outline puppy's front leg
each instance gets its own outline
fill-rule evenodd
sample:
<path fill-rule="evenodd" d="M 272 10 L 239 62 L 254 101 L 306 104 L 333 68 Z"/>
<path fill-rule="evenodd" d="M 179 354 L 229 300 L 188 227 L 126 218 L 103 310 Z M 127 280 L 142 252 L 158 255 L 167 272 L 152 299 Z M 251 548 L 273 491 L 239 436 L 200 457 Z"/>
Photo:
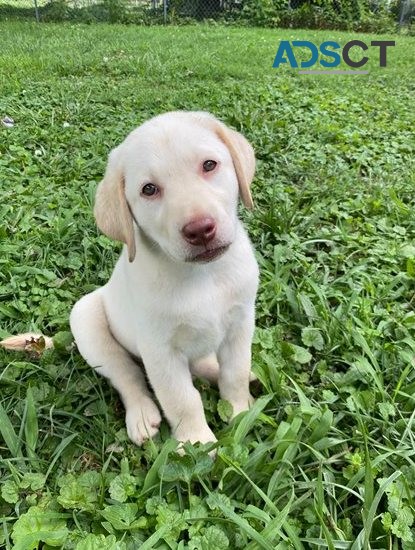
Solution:
<path fill-rule="evenodd" d="M 219 349 L 218 356 L 220 368 L 218 382 L 221 398 L 230 402 L 233 407 L 233 417 L 243 411 L 248 409 L 252 403 L 253 399 L 249 391 L 249 384 L 251 376 L 251 347 L 254 328 L 254 309 L 246 311 L 244 317 L 231 327 L 226 336 Z"/>
<path fill-rule="evenodd" d="M 145 439 L 153 437 L 157 433 L 161 418 L 160 414 L 147 389 L 145 379 L 141 370 L 129 354 L 114 337 L 109 326 L 102 296 L 102 289 L 98 289 L 82 298 L 73 307 L 70 318 L 71 329 L 76 341 L 79 351 L 89 365 L 109 380 L 119 393 L 124 404 L 126 412 L 126 426 L 129 437 L 136 445 L 141 445 Z"/>
<path fill-rule="evenodd" d="M 144 349 L 140 346 L 140 352 L 146 369 L 147 375 L 163 411 L 172 429 L 173 435 L 177 440 L 183 442 L 190 441 L 191 443 L 200 442 L 204 443 L 216 441 L 216 437 L 208 426 L 205 416 L 201 396 L 193 384 L 188 361 L 185 357 L 176 351 L 169 349 L 164 350 Z"/>

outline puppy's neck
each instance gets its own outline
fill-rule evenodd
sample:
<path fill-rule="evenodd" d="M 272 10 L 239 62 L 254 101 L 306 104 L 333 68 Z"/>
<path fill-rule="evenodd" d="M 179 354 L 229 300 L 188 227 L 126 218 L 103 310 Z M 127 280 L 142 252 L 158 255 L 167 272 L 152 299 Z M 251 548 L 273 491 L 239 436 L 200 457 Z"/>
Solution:
<path fill-rule="evenodd" d="M 159 255 L 163 253 L 160 247 L 157 242 L 152 239 L 144 230 L 139 224 L 129 203 L 127 201 L 128 208 L 131 215 L 133 219 L 135 228 L 135 237 L 136 241 L 140 242 L 147 252 L 153 255 Z"/>
<path fill-rule="evenodd" d="M 136 223 L 136 232 L 139 240 L 141 244 L 149 253 L 157 255 L 164 254 L 157 242 L 150 237 L 144 230 L 143 228 Z"/>
<path fill-rule="evenodd" d="M 151 238 L 148 234 L 135 220 L 135 235 L 136 243 L 138 243 L 137 250 L 137 256 L 146 256 L 151 263 L 155 265 L 170 264 L 172 263 L 177 264 L 178 262 L 172 257 L 167 254 L 155 240 Z M 139 263 L 142 264 L 142 258 Z"/>

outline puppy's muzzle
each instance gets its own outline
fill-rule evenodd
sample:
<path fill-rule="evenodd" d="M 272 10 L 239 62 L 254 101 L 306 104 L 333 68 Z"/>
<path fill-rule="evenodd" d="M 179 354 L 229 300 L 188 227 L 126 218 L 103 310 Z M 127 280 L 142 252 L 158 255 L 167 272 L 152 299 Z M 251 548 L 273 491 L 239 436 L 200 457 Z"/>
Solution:
<path fill-rule="evenodd" d="M 216 223 L 214 219 L 210 217 L 204 217 L 195 219 L 185 225 L 181 231 L 184 238 L 188 243 L 194 246 L 205 246 L 215 238 L 216 232 Z"/>

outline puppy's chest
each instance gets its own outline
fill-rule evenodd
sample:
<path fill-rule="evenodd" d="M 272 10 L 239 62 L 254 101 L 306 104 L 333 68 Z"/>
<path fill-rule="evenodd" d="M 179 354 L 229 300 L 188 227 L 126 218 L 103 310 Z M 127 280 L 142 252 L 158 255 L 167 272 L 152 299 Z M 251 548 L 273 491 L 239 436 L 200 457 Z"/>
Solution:
<path fill-rule="evenodd" d="M 195 311 L 188 315 L 181 314 L 172 325 L 172 329 L 170 343 L 173 348 L 183 353 L 190 359 L 197 359 L 212 352 L 216 352 L 224 338 L 231 325 L 235 323 L 242 314 L 242 306 L 235 304 L 231 305 L 227 308 L 219 308 L 213 304 L 203 309 Z"/>

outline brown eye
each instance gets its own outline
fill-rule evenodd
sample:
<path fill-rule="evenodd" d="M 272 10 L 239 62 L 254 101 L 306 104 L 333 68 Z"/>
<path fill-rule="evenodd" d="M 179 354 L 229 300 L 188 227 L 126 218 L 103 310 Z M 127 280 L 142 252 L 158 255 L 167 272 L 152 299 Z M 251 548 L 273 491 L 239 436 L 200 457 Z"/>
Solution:
<path fill-rule="evenodd" d="M 148 183 L 143 186 L 141 190 L 141 194 L 147 197 L 153 197 L 159 194 L 160 190 L 157 186 L 151 183 Z"/>
<path fill-rule="evenodd" d="M 206 160 L 203 164 L 203 169 L 205 172 L 209 172 L 214 170 L 217 165 L 217 162 L 213 160 Z"/>

